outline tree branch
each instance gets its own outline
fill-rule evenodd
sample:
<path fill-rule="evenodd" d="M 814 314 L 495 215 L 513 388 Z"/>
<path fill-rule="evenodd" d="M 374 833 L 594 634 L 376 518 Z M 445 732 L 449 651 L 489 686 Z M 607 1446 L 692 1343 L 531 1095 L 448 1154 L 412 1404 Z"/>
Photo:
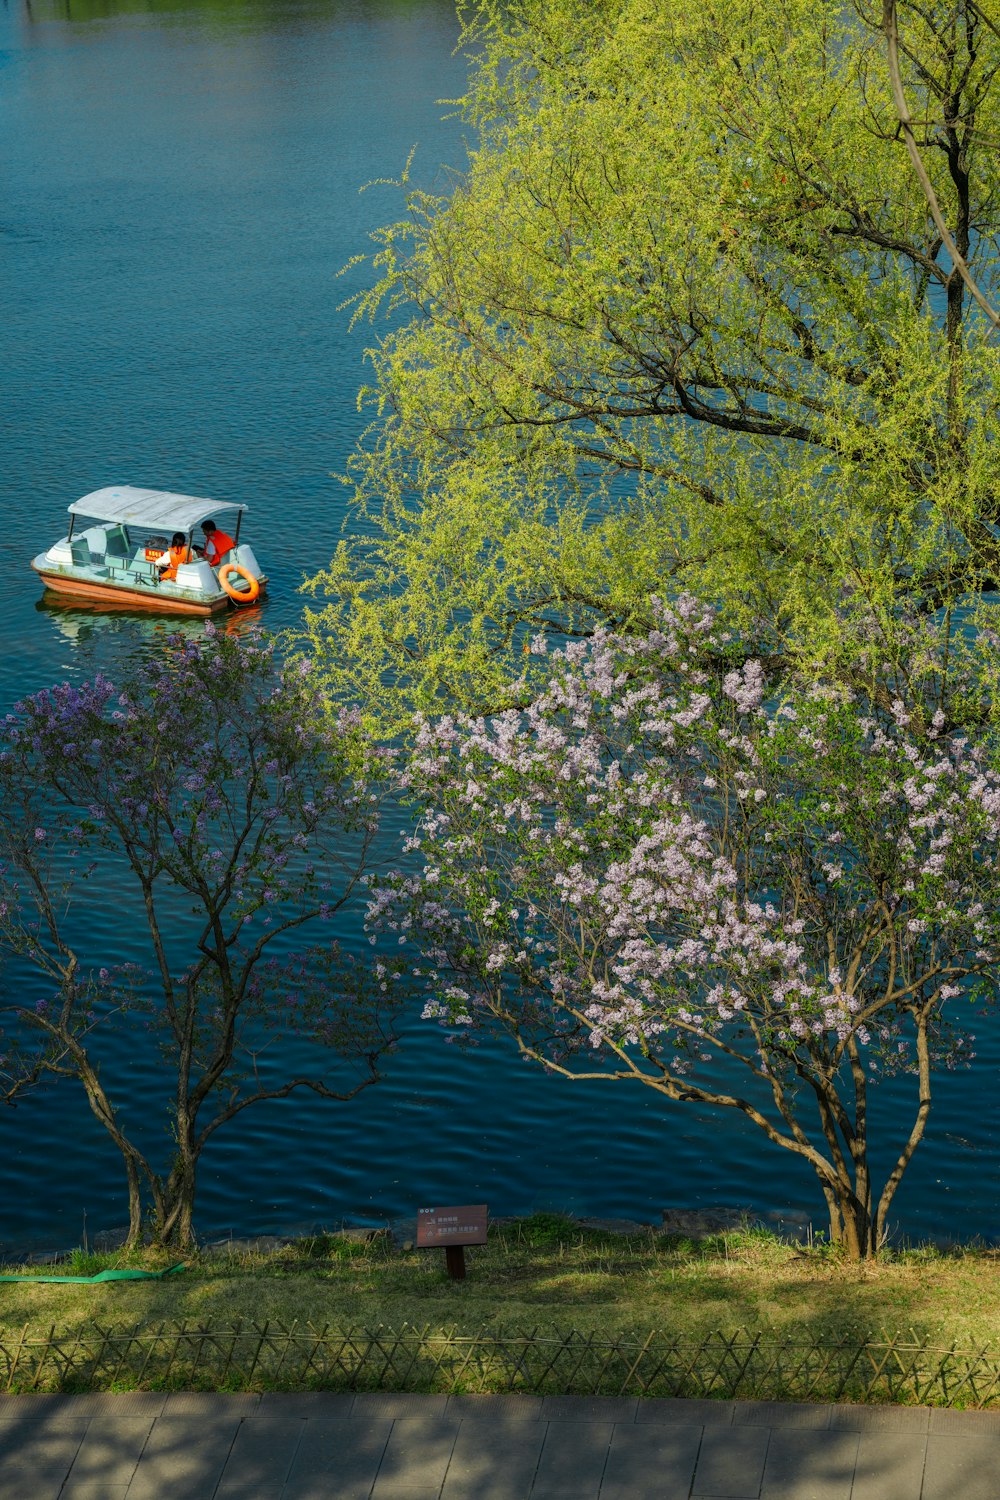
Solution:
<path fill-rule="evenodd" d="M 906 147 L 940 237 L 953 263 L 973 298 L 990 321 L 994 329 L 1000 328 L 1000 317 L 980 289 L 946 224 L 932 183 L 919 152 L 903 87 L 899 62 L 896 0 L 883 0 L 883 29 L 886 39 L 889 71 L 896 108 Z"/>

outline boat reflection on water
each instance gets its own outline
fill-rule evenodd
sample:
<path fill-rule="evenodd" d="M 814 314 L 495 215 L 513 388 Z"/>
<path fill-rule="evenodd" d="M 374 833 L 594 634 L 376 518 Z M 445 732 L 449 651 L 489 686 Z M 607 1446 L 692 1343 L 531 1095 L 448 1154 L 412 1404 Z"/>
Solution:
<path fill-rule="evenodd" d="M 46 590 L 35 606 L 37 612 L 49 619 L 60 635 L 75 647 L 85 648 L 105 642 L 115 635 L 127 636 L 131 643 L 154 648 L 165 645 L 172 637 L 198 638 L 204 635 L 208 621 L 202 617 L 185 617 L 172 613 L 109 608 L 106 604 L 91 604 Z M 249 634 L 262 625 L 263 606 L 258 605 L 215 616 L 211 623 L 215 631 L 236 636 Z"/>

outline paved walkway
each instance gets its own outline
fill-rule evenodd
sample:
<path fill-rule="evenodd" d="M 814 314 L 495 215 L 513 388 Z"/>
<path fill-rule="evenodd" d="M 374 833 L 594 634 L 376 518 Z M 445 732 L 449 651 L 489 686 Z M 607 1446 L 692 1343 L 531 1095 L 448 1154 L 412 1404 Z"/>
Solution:
<path fill-rule="evenodd" d="M 134 1393 L 92 1396 L 0 1396 L 0 1497 L 4 1500 L 653 1500 L 1000 1500 L 1000 1412 L 969 1413 L 941 1410 L 706 1401 L 368 1394 L 224 1395 Z"/>

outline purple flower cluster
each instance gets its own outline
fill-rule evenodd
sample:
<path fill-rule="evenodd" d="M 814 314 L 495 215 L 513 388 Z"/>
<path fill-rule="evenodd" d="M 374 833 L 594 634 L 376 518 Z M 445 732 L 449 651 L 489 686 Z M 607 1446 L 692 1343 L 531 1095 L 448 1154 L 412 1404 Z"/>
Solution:
<path fill-rule="evenodd" d="M 1000 773 L 991 746 L 943 736 L 944 716 L 895 698 L 886 711 L 838 684 L 806 680 L 769 684 L 759 659 L 745 658 L 708 608 L 685 598 L 660 611 L 659 630 L 642 640 L 599 633 L 550 653 L 548 681 L 527 708 L 487 719 L 442 718 L 422 723 L 404 780 L 422 815 L 408 847 L 422 856 L 421 874 L 385 881 L 368 908 L 370 932 L 388 929 L 420 946 L 420 972 L 432 993 L 424 1013 L 448 1024 L 549 1029 L 542 1049 L 551 1059 L 585 1044 L 614 1064 L 623 1048 L 639 1049 L 678 1088 L 708 1060 L 735 1056 L 762 1080 L 799 1069 L 835 1069 L 856 1046 L 868 1047 L 874 1072 L 918 1065 L 902 1033 L 919 1030 L 938 1059 L 951 1065 L 972 1055 L 950 1020 L 956 1002 L 989 977 L 1000 954 Z"/>
<path fill-rule="evenodd" d="M 161 654 L 134 671 L 120 689 L 101 676 L 78 688 L 65 684 L 27 698 L 1 728 L 0 796 L 6 815 L 0 830 L 0 950 L 43 974 L 55 998 L 31 1009 L 15 1000 L 9 1007 L 23 1052 L 15 1090 L 74 1059 L 97 1115 L 111 1129 L 116 1081 L 98 1085 L 88 1052 L 90 1031 L 123 1010 L 141 1010 L 165 1060 L 179 1074 L 166 1096 L 184 1100 L 189 1136 L 185 1143 L 174 1120 L 164 1120 L 162 1134 L 196 1155 L 217 1126 L 258 1097 L 279 1097 L 292 1088 L 327 1089 L 328 1059 L 288 1086 L 274 1083 L 278 1059 L 269 1057 L 267 1084 L 259 1074 L 252 1039 L 268 1026 L 320 1040 L 350 1059 L 348 1094 L 377 1076 L 375 1061 L 387 1044 L 364 992 L 367 975 L 348 977 L 351 966 L 330 943 L 288 956 L 304 926 L 328 918 L 359 888 L 377 818 L 383 758 L 368 744 L 357 715 L 320 720 L 309 671 L 280 669 L 268 644 L 212 632 L 201 642 L 168 638 Z M 88 855 L 114 876 L 135 921 L 147 923 L 149 972 L 139 977 L 88 951 L 87 924 L 65 914 L 90 902 Z M 142 1168 L 155 1199 L 169 1190 L 149 1162 Z M 275 948 L 284 955 L 278 964 L 267 963 Z M 208 1118 L 193 1132 L 199 1109 Z M 139 1160 L 134 1142 L 125 1159 Z"/>

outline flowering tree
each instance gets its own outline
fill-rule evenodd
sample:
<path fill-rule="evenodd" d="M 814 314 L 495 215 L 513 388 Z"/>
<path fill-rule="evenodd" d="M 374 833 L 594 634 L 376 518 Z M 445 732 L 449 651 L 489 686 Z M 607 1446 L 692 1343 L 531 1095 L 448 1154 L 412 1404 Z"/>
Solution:
<path fill-rule="evenodd" d="M 131 1244 L 139 1237 L 146 1203 L 157 1241 L 190 1244 L 197 1169 L 203 1150 L 219 1129 L 252 1104 L 307 1089 L 326 1098 L 348 1100 L 379 1077 L 379 1060 L 394 1041 L 390 986 L 377 987 L 329 941 L 294 949 L 299 931 L 330 916 L 350 898 L 363 874 L 378 818 L 370 773 L 376 762 L 352 718 L 319 732 L 311 715 L 315 694 L 308 668 L 283 673 L 262 644 L 210 632 L 204 644 L 174 641 L 172 653 L 130 671 L 119 688 L 101 676 L 77 689 L 65 684 L 27 699 L 7 719 L 0 762 L 0 790 L 6 815 L 0 831 L 0 942 L 7 958 L 0 1091 L 12 1103 L 26 1089 L 56 1075 L 75 1077 L 123 1157 L 128 1186 Z M 160 1117 L 175 1142 L 173 1160 L 162 1170 L 123 1122 L 126 1083 L 101 1068 L 101 1037 L 130 1018 L 144 1022 L 170 1073 L 166 1099 L 144 1111 Z M 151 973 L 94 952 L 86 921 L 94 906 L 86 882 L 95 869 L 114 873 L 125 927 L 146 934 Z M 275 1073 L 274 1041 L 290 1033 L 327 1045 L 309 1072 Z M 33 970 L 37 1002 L 26 1004 L 22 982 Z"/>
<path fill-rule="evenodd" d="M 935 1067 L 961 1065 L 974 1055 L 964 1023 L 981 992 L 991 990 L 1000 948 L 1000 775 L 994 746 L 952 736 L 932 640 L 915 649 L 910 681 L 862 697 L 832 685 L 787 682 L 773 698 L 760 662 L 732 666 L 737 651 L 710 610 L 685 597 L 642 640 L 600 633 L 548 656 L 549 684 L 525 709 L 485 719 L 425 721 L 404 780 L 423 811 L 417 838 L 423 870 L 385 880 L 369 907 L 369 925 L 407 932 L 421 949 L 427 1015 L 446 1025 L 511 1032 L 523 1054 L 564 1077 L 639 1082 L 676 1101 L 741 1111 L 776 1146 L 806 1160 L 819 1176 L 834 1239 L 854 1258 L 876 1255 L 895 1191 L 927 1127 Z M 872 1081 L 900 1071 L 914 1078 L 913 1104 L 885 1182 L 874 1184 L 869 1159 L 868 1094 Z"/>

